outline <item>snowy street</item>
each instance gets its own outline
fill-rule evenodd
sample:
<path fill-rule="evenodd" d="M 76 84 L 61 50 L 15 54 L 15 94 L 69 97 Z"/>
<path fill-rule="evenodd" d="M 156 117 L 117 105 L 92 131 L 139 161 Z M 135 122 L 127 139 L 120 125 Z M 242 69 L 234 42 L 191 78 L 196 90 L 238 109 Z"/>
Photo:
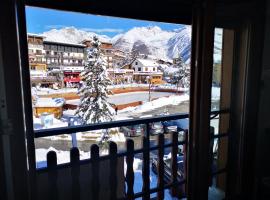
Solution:
<path fill-rule="evenodd" d="M 139 101 L 148 101 L 149 97 L 149 92 L 147 91 L 142 91 L 138 92 L 133 92 L 118 94 L 110 95 L 108 99 L 109 102 L 117 105 L 122 104 L 126 104 Z M 175 93 L 163 92 L 154 92 L 152 91 L 150 95 L 151 97 L 151 99 L 163 97 L 172 95 Z M 80 100 L 78 99 L 74 99 L 76 100 L 67 100 L 66 103 L 69 104 L 73 104 L 78 105 Z"/>
<path fill-rule="evenodd" d="M 117 105 L 120 104 L 124 104 L 131 103 L 137 101 L 148 101 L 149 97 L 149 92 L 147 91 L 143 92 L 134 92 L 119 94 L 117 94 L 109 96 L 109 102 Z M 165 96 L 169 96 L 175 93 L 163 92 L 153 92 L 152 90 L 150 94 L 151 98 L 151 99 L 156 98 L 164 97 Z"/>

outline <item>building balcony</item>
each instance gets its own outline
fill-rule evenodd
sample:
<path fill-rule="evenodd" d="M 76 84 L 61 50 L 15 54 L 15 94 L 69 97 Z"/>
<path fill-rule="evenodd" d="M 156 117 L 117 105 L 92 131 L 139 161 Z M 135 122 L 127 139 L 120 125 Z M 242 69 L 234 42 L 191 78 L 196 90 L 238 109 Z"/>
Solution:
<path fill-rule="evenodd" d="M 90 199 L 131 199 L 142 198 L 149 199 L 153 194 L 157 194 L 160 199 L 164 199 L 165 189 L 169 189 L 171 197 L 182 198 L 186 196 L 186 163 L 187 141 L 188 129 L 183 129 L 179 133 L 177 129 L 166 129 L 155 136 L 157 139 L 155 144 L 151 139 L 153 133 L 152 124 L 159 122 L 166 122 L 186 119 L 190 116 L 187 114 L 177 114 L 159 117 L 155 117 L 132 120 L 117 121 L 86 125 L 35 131 L 35 137 L 40 138 L 65 134 L 73 134 L 77 132 L 84 133 L 82 132 L 121 127 L 126 127 L 139 126 L 144 127 L 140 138 L 143 145 L 139 148 L 135 148 L 135 144 L 133 139 L 127 139 L 124 150 L 119 150 L 117 144 L 113 142 L 109 142 L 109 155 L 102 155 L 98 145 L 94 144 L 90 146 L 90 158 L 80 160 L 80 153 L 78 147 L 73 147 L 70 151 L 70 162 L 63 164 L 57 164 L 57 155 L 55 151 L 49 151 L 47 154 L 47 162 L 37 169 L 37 184 L 42 183 L 39 193 L 41 199 L 56 199 L 61 196 L 70 196 L 74 195 L 78 198 L 85 195 L 90 195 Z M 133 170 L 138 158 L 142 158 L 142 173 L 138 173 Z M 226 113 L 229 111 L 213 111 L 211 119 L 222 113 Z M 152 186 L 150 178 L 154 175 L 152 173 L 156 174 L 156 185 Z M 213 135 L 213 129 L 211 129 L 212 141 L 219 137 Z M 143 189 L 141 192 L 136 191 L 139 183 Z M 165 153 L 170 153 L 169 164 L 167 158 L 165 159 Z M 137 181 L 135 187 L 134 176 Z M 216 170 L 211 173 L 219 173 Z"/>

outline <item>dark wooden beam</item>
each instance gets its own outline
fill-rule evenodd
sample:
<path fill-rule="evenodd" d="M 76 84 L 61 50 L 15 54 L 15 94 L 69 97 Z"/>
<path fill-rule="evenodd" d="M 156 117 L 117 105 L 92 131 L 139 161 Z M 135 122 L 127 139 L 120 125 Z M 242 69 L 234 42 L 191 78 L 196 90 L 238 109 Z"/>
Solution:
<path fill-rule="evenodd" d="M 210 146 L 210 119 L 211 97 L 212 74 L 213 64 L 214 33 L 214 14 L 215 6 L 213 0 L 208 0 L 204 1 L 197 1 L 197 5 L 193 8 L 192 31 L 192 44 L 191 67 L 191 81 L 190 104 L 190 124 L 189 141 L 188 164 L 188 198 L 192 200 L 197 199 L 203 200 L 208 198 L 208 192 L 210 172 L 210 156 L 209 152 Z"/>
<path fill-rule="evenodd" d="M 0 43 L 2 61 L 1 66 L 3 69 L 2 73 L 4 84 L 4 96 L 0 95 L 1 101 L 1 119 L 4 115 L 4 120 L 0 121 L 4 124 L 5 129 L 3 138 L 5 159 L 4 163 L 6 176 L 7 176 L 6 180 L 7 194 L 8 199 L 29 199 L 29 184 L 27 162 L 27 157 L 25 141 L 25 135 L 26 135 L 24 123 L 24 113 L 23 96 L 21 84 L 22 80 L 21 73 L 20 52 L 19 52 L 17 19 L 16 6 L 16 1 L 11 0 L 9 1 L 1 1 L 0 10 L 1 16 L 0 20 L 1 34 L 0 36 L 1 44 Z"/>
<path fill-rule="evenodd" d="M 138 19 L 145 20 L 167 22 L 172 23 L 187 24 L 191 24 L 191 15 L 192 9 L 190 0 L 186 2 L 182 1 L 169 1 L 165 3 L 162 1 L 133 1 L 133 2 L 122 0 L 111 1 L 105 0 L 80 1 L 74 0 L 67 1 L 51 0 L 26 0 L 26 4 L 30 6 L 42 7 L 47 8 L 78 12 L 110 16 L 119 17 Z"/>

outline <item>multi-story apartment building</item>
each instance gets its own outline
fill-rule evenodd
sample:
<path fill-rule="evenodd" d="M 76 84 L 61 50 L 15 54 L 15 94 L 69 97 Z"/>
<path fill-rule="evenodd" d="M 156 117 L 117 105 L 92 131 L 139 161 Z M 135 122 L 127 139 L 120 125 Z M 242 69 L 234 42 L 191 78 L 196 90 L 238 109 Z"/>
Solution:
<path fill-rule="evenodd" d="M 40 35 L 34 34 L 28 34 L 28 50 L 29 60 L 30 70 L 33 71 L 42 73 L 46 72 L 47 69 L 45 55 L 45 51 L 43 45 L 43 41 L 44 37 Z"/>
<path fill-rule="evenodd" d="M 84 70 L 85 46 L 86 45 L 78 44 L 62 43 L 49 41 L 45 41 L 43 42 L 45 53 L 45 57 L 48 68 L 49 69 L 53 71 L 57 70 L 62 73 L 63 73 L 63 80 L 65 84 L 70 86 L 71 85 L 78 84 L 80 81 L 79 73 Z"/>
<path fill-rule="evenodd" d="M 100 48 L 107 62 L 107 68 L 112 68 L 113 66 L 114 53 L 114 49 L 112 45 L 113 44 L 107 41 L 101 41 L 101 45 Z M 83 40 L 82 43 L 83 44 L 88 48 L 92 47 L 91 46 L 91 40 Z"/>
<path fill-rule="evenodd" d="M 46 63 L 47 63 L 49 69 L 59 68 L 62 66 L 83 66 L 84 64 L 84 55 L 85 45 L 79 44 L 75 44 L 63 43 L 48 41 L 45 40 L 43 43 L 45 52 Z"/>

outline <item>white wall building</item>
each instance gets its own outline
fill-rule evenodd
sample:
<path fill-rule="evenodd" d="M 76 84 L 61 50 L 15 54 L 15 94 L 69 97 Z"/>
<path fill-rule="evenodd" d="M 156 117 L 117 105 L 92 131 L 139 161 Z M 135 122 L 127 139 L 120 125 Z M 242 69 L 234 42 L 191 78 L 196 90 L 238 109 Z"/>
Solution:
<path fill-rule="evenodd" d="M 156 61 L 147 59 L 136 59 L 132 64 L 132 68 L 134 69 L 135 73 L 141 73 L 139 72 L 145 73 L 158 72 L 158 69 L 159 65 Z"/>

